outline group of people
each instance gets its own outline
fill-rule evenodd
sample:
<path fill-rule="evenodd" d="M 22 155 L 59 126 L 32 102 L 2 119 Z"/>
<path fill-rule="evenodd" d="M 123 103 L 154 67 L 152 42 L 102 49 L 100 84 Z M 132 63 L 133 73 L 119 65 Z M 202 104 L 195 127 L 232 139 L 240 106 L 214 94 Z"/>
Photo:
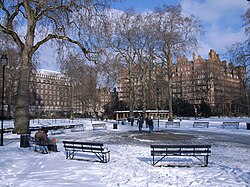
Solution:
<path fill-rule="evenodd" d="M 146 117 L 145 119 L 146 123 L 146 127 L 150 128 L 149 129 L 149 132 L 153 132 L 154 124 L 153 126 L 154 121 L 153 123 L 153 117 Z M 144 123 L 144 119 L 142 115 L 139 115 L 138 121 L 137 122 L 139 129 L 140 133 L 142 131 L 143 123 Z"/>
<path fill-rule="evenodd" d="M 37 132 L 36 131 L 35 138 L 35 139 L 39 141 L 40 142 L 42 143 L 40 144 L 47 145 L 49 151 L 58 152 L 56 142 L 56 138 L 52 138 L 48 137 L 48 129 L 44 128 L 42 128 L 42 129 Z"/>

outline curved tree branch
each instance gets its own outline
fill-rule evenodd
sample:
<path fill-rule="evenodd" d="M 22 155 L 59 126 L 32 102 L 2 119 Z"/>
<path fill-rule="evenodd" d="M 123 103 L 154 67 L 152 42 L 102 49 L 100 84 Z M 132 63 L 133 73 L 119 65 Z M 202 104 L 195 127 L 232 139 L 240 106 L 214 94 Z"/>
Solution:
<path fill-rule="evenodd" d="M 64 40 L 77 45 L 81 50 L 84 54 L 86 58 L 90 61 L 96 61 L 94 60 L 89 56 L 87 56 L 94 53 L 98 53 L 96 52 L 91 52 L 87 49 L 78 41 L 74 40 L 67 36 L 63 36 L 59 35 L 49 34 L 47 37 L 40 41 L 36 43 L 37 44 L 32 47 L 32 53 L 33 53 L 42 45 L 48 41 L 53 39 L 57 39 Z"/>
<path fill-rule="evenodd" d="M 41 45 L 52 39 L 56 39 L 65 40 L 71 43 L 75 44 L 80 47 L 80 48 L 85 55 L 89 53 L 89 51 L 78 41 L 74 40 L 67 36 L 63 36 L 51 34 L 50 33 L 47 37 L 40 41 L 32 48 L 33 52 L 37 50 Z"/>
<path fill-rule="evenodd" d="M 12 15 L 8 10 L 7 10 L 2 1 L 0 1 L 0 9 L 1 9 L 5 12 L 7 19 L 7 21 L 6 26 L 5 26 L 1 24 L 0 25 L 0 29 L 5 33 L 10 35 L 14 40 L 19 47 L 20 48 L 22 49 L 24 46 L 24 44 L 19 37 L 15 31 L 14 32 L 13 26 L 13 22 L 16 16 L 17 16 L 21 6 L 23 5 L 22 3 L 18 3 L 15 7 L 15 10 Z"/>

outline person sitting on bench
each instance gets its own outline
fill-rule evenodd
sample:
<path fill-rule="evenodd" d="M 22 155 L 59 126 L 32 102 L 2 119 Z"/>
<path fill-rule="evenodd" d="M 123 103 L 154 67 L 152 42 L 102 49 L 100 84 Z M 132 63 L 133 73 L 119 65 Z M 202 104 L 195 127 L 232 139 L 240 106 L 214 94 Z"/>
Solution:
<path fill-rule="evenodd" d="M 47 132 L 48 134 L 48 130 L 46 128 L 42 128 L 42 129 L 37 132 L 36 131 L 35 138 L 35 139 L 48 146 L 48 150 L 51 151 L 56 152 L 60 152 L 57 150 L 56 139 L 57 138 L 49 138 Z"/>

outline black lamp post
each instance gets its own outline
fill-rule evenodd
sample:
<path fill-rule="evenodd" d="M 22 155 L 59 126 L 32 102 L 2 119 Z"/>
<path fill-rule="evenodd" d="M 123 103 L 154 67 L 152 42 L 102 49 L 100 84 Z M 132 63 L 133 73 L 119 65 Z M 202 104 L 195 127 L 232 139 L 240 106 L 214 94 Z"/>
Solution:
<path fill-rule="evenodd" d="M 1 107 L 2 105 L 1 118 L 1 139 L 0 146 L 3 146 L 3 132 L 4 132 L 3 128 L 4 108 L 4 89 L 5 85 L 4 87 L 5 73 L 5 68 L 8 63 L 8 59 L 6 54 L 2 54 L 1 59 L 0 59 L 2 67 L 3 67 L 2 76 L 2 96 L 1 105 L 2 103 Z"/>

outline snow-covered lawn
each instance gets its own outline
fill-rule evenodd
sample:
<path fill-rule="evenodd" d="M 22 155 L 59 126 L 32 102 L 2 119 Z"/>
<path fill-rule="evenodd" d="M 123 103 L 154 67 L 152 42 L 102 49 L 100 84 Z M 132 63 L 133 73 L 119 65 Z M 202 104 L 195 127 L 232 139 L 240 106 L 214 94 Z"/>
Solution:
<path fill-rule="evenodd" d="M 138 127 L 135 123 L 134 126 L 118 124 L 118 129 L 113 129 L 113 121 L 106 122 L 107 130 L 101 129 L 93 130 L 90 120 L 85 120 L 81 119 L 72 121 L 64 120 L 39 120 L 40 124 L 44 126 L 51 125 L 59 125 L 78 124 L 82 123 L 86 127 L 84 131 L 72 132 L 68 128 L 64 134 L 49 135 L 57 138 L 58 142 L 58 148 L 60 152 L 56 153 L 42 154 L 35 152 L 28 148 L 20 148 L 19 144 L 19 135 L 15 135 L 8 133 L 4 134 L 4 146 L 0 147 L 0 186 L 5 187 L 9 186 L 18 187 L 36 186 L 37 187 L 86 187 L 91 186 L 96 187 L 111 186 L 137 187 L 190 186 L 211 186 L 229 187 L 250 186 L 250 143 L 250 130 L 246 130 L 246 122 L 250 122 L 250 118 L 211 118 L 207 119 L 200 119 L 197 121 L 210 121 L 209 128 L 193 128 L 194 119 L 182 120 L 180 128 L 165 128 L 164 121 L 160 121 L 159 128 L 157 121 L 154 122 L 155 128 L 154 135 L 161 134 L 165 134 L 192 135 L 194 138 L 183 140 L 156 140 L 138 139 Z M 171 162 L 171 165 L 178 165 L 174 167 L 152 166 L 152 158 L 150 155 L 150 144 L 167 143 L 173 144 L 184 143 L 190 144 L 195 143 L 212 144 L 212 152 L 209 161 L 208 167 L 202 167 L 200 161 L 192 157 L 173 157 L 164 159 L 163 164 Z M 91 141 L 101 142 L 110 149 L 111 157 L 110 162 L 106 163 L 95 162 L 97 158 L 93 155 L 87 155 L 89 161 L 70 160 L 66 159 L 62 142 L 64 140 Z M 230 128 L 221 128 L 222 121 L 240 121 L 240 129 Z M 144 130 L 141 134 L 149 135 L 148 130 L 144 125 Z M 12 122 L 5 122 L 5 128 L 13 125 Z M 37 120 L 31 122 L 31 126 L 37 126 Z"/>

